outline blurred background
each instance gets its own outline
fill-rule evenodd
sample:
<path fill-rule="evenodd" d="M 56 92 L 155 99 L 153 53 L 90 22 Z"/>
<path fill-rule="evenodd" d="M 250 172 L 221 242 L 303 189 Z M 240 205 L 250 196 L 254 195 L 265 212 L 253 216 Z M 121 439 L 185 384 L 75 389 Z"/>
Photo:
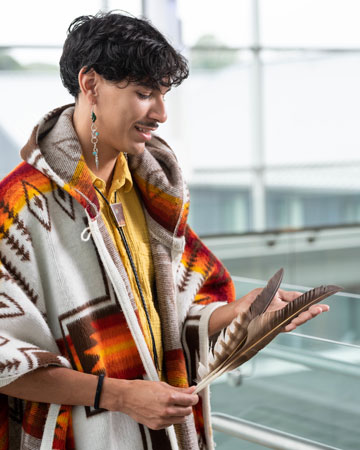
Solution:
<path fill-rule="evenodd" d="M 73 101 L 62 85 L 59 77 L 58 62 L 68 26 L 76 16 L 117 9 L 150 19 L 190 61 L 190 78 L 167 96 L 168 120 L 158 131 L 178 155 L 191 192 L 190 223 L 231 272 L 239 295 L 261 285 L 280 267 L 285 267 L 285 288 L 302 290 L 324 284 L 340 284 L 345 290 L 330 300 L 332 311 L 294 333 L 281 336 L 259 356 L 228 378 L 213 386 L 213 401 L 215 436 L 219 450 L 265 448 L 327 448 L 360 449 L 359 419 L 360 305 L 360 33 L 359 29 L 360 5 L 358 0 L 97 0 L 51 2 L 44 0 L 3 1 L 0 19 L 0 178 L 20 162 L 19 152 L 39 118 L 53 108 Z"/>

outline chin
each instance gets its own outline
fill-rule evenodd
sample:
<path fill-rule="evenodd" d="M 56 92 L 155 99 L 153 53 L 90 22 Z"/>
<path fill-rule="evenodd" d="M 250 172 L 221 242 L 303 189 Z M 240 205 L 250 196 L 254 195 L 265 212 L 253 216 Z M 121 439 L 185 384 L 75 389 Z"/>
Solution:
<path fill-rule="evenodd" d="M 134 146 L 126 152 L 129 154 L 134 155 L 140 155 L 144 153 L 145 148 L 145 144 L 143 142 L 142 144 Z"/>

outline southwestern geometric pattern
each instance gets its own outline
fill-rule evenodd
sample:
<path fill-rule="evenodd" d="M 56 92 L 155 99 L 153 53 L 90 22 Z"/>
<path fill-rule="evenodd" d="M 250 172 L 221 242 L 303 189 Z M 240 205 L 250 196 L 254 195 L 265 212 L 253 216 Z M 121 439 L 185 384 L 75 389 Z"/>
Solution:
<path fill-rule="evenodd" d="M 30 285 L 23 274 L 24 272 L 16 268 L 16 266 L 12 264 L 10 260 L 0 251 L 0 263 L 1 261 L 0 270 L 0 280 L 2 279 L 5 281 L 12 283 L 17 283 L 20 287 L 27 295 L 32 302 L 32 303 L 36 304 L 38 299 L 38 295 Z M 16 303 L 14 299 L 11 300 Z M 3 267 L 2 269 L 1 264 Z"/>
<path fill-rule="evenodd" d="M 0 346 L 7 345 L 5 344 L 9 343 L 9 339 L 6 338 L 2 336 L 0 336 Z"/>
<path fill-rule="evenodd" d="M 17 370 L 19 366 L 21 363 L 20 361 L 14 358 L 13 360 L 5 360 L 5 362 L 0 361 L 0 373 L 3 373 L 5 370 L 6 369 L 9 371 Z"/>
<path fill-rule="evenodd" d="M 0 319 L 7 318 L 22 316 L 25 314 L 25 313 L 22 307 L 13 299 L 6 294 L 4 293 L 0 293 Z"/>
<path fill-rule="evenodd" d="M 37 347 L 21 347 L 17 349 L 25 356 L 28 363 L 28 369 L 31 370 L 36 367 L 42 367 L 50 365 L 62 365 L 61 360 L 54 354 L 45 350 L 41 350 Z"/>
<path fill-rule="evenodd" d="M 15 212 L 13 208 L 10 208 L 9 204 L 7 203 L 2 199 L 0 201 L 0 210 L 4 214 L 6 214 L 7 218 L 11 220 L 12 224 L 15 224 L 16 228 L 16 230 L 20 230 L 22 236 L 25 236 L 25 240 L 31 242 L 31 237 L 27 227 L 26 227 L 24 223 L 20 218 L 19 220 L 19 215 Z"/>
<path fill-rule="evenodd" d="M 35 186 L 26 181 L 22 180 L 22 183 L 25 195 L 27 205 L 29 210 L 38 220 L 45 228 L 49 232 L 51 229 L 51 223 L 49 211 L 48 206 L 48 200 L 39 189 Z"/>
<path fill-rule="evenodd" d="M 110 305 L 104 308 L 95 302 L 86 304 L 87 308 L 61 318 L 61 324 L 65 334 L 65 341 L 58 346 L 66 345 L 67 355 L 70 359 L 74 368 L 79 371 L 96 375 L 103 373 L 112 378 L 127 379 L 141 379 L 145 372 L 140 356 L 129 329 L 124 315 L 118 305 Z M 87 418 L 99 412 L 85 406 Z"/>
<path fill-rule="evenodd" d="M 72 197 L 65 191 L 59 187 L 54 184 L 56 183 L 52 182 L 51 182 L 53 190 L 52 193 L 54 198 L 56 202 L 67 215 L 73 220 L 75 220 L 75 213 L 73 201 Z"/>
<path fill-rule="evenodd" d="M 16 256 L 17 256 L 21 257 L 21 261 L 26 261 L 30 262 L 30 255 L 29 250 L 26 250 L 25 245 L 20 243 L 20 241 L 13 235 L 7 230 L 5 229 L 4 225 L 0 225 L 0 236 L 2 233 L 2 239 L 4 239 L 7 244 L 11 249 L 11 250 L 15 251 Z"/>

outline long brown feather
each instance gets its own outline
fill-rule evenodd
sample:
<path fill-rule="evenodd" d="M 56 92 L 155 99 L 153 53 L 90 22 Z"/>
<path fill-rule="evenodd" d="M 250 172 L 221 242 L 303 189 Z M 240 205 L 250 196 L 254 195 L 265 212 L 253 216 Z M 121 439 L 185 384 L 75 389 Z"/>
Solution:
<path fill-rule="evenodd" d="M 215 373 L 216 371 L 221 369 L 222 365 L 227 359 L 229 356 L 237 351 L 239 347 L 245 343 L 247 336 L 247 330 L 251 319 L 250 312 L 248 311 L 239 314 L 231 323 L 230 325 L 223 329 L 218 338 L 212 351 L 209 356 L 208 369 L 200 363 L 198 370 L 198 377 L 200 381 L 211 373 Z"/>
<path fill-rule="evenodd" d="M 341 290 L 341 287 L 333 285 L 327 286 L 320 286 L 305 293 L 286 305 L 283 309 L 272 312 L 266 312 L 257 316 L 249 322 L 245 336 L 242 337 L 241 341 L 231 353 L 216 366 L 212 366 L 212 371 L 203 377 L 197 386 L 195 393 L 200 391 L 218 377 L 228 371 L 233 370 L 254 356 L 266 345 L 278 335 L 284 328 L 290 322 L 302 312 L 307 310 L 312 305 Z"/>
<path fill-rule="evenodd" d="M 264 313 L 267 309 L 274 297 L 280 286 L 283 277 L 284 269 L 280 268 L 275 274 L 268 282 L 266 286 L 255 299 L 251 304 L 250 309 L 251 317 L 254 318 L 258 315 Z"/>
<path fill-rule="evenodd" d="M 321 286 L 307 292 L 290 302 L 282 309 L 272 312 L 268 312 L 254 319 L 249 325 L 247 339 L 238 355 L 234 355 L 231 362 L 229 361 L 228 370 L 232 370 L 245 362 L 252 357 L 278 335 L 284 328 L 289 323 L 302 312 L 306 311 L 309 307 L 319 302 L 342 289 L 338 286 L 332 285 L 327 286 Z"/>
<path fill-rule="evenodd" d="M 231 323 L 228 327 L 224 328 L 218 337 L 212 351 L 209 356 L 208 368 L 204 368 L 203 364 L 199 365 L 198 374 L 199 379 L 205 378 L 209 373 L 221 368 L 222 363 L 233 353 L 237 351 L 245 341 L 247 337 L 247 329 L 250 322 L 257 316 L 265 311 L 271 302 L 279 287 L 283 276 L 283 269 L 281 268 L 268 282 L 266 286 L 254 300 L 248 310 L 238 315 Z"/>

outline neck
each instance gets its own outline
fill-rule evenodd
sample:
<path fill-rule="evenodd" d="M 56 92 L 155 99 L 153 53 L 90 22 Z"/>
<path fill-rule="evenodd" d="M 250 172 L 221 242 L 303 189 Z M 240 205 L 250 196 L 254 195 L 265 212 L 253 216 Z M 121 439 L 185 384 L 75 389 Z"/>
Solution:
<path fill-rule="evenodd" d="M 118 153 L 101 145 L 100 141 L 98 145 L 99 151 L 99 167 L 97 170 L 95 163 L 95 159 L 93 153 L 93 145 L 91 142 L 91 109 L 79 103 L 75 105 L 75 108 L 73 118 L 73 124 L 79 140 L 85 161 L 90 170 L 98 177 L 105 181 L 108 190 L 112 181 L 112 177 L 118 155 Z"/>

